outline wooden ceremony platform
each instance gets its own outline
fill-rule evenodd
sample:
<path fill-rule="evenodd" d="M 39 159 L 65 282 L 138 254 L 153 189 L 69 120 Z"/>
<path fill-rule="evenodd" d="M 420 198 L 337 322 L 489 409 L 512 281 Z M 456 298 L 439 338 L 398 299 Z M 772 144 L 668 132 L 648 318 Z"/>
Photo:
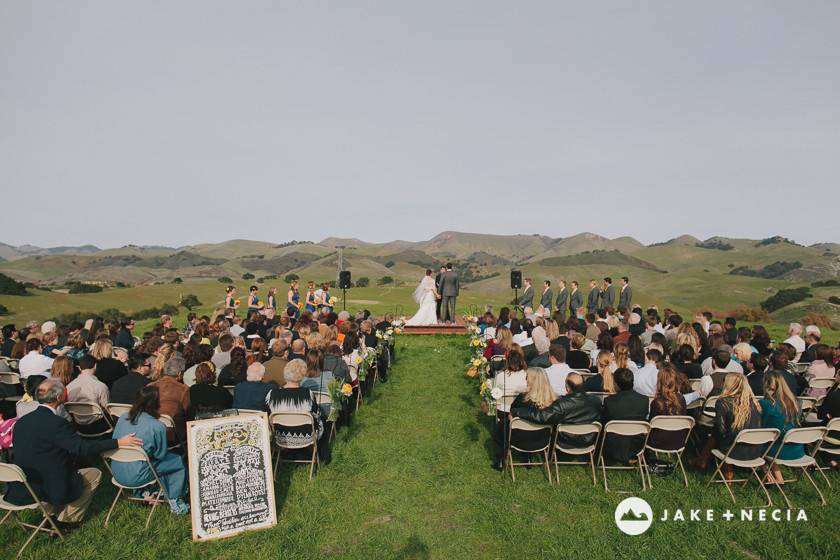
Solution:
<path fill-rule="evenodd" d="M 442 324 L 427 326 L 407 326 L 403 327 L 402 334 L 417 335 L 450 334 L 457 334 L 461 335 L 466 334 L 466 328 L 462 317 L 458 317 L 455 322 L 449 325 Z"/>

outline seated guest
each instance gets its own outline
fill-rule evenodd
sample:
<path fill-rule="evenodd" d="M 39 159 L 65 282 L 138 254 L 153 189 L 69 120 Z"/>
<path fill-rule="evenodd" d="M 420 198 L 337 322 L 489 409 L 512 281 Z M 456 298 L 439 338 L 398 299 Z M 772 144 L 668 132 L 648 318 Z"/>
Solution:
<path fill-rule="evenodd" d="M 534 367 L 546 368 L 550 366 L 549 350 L 550 342 L 543 328 L 541 327 L 535 327 L 532 332 L 533 345 L 536 352 L 536 356 L 529 360 L 529 366 Z"/>
<path fill-rule="evenodd" d="M 263 382 L 263 378 L 265 373 L 265 368 L 260 362 L 254 362 L 248 367 L 245 381 L 238 383 L 235 387 L 235 392 L 233 400 L 233 408 L 253 410 L 264 410 L 266 406 L 265 401 L 266 395 L 275 385 Z"/>
<path fill-rule="evenodd" d="M 208 343 L 197 344 L 194 350 L 194 355 L 192 361 L 192 365 L 187 368 L 183 374 L 182 381 L 188 388 L 195 384 L 195 376 L 198 364 L 208 361 L 212 361 L 214 353 L 212 346 Z"/>
<path fill-rule="evenodd" d="M 669 363 L 662 363 L 659 369 L 655 396 L 650 405 L 650 419 L 660 416 L 683 416 L 687 414 L 686 400 L 679 391 L 677 369 Z M 649 439 L 649 445 L 658 449 L 667 450 L 677 450 L 685 443 L 688 430 L 676 432 L 677 431 L 652 430 Z"/>
<path fill-rule="evenodd" d="M 19 418 L 33 411 L 39 407 L 37 399 L 37 390 L 40 385 L 48 377 L 41 375 L 31 375 L 23 382 L 24 390 L 24 394 L 15 404 L 16 416 Z M 56 413 L 68 420 L 70 419 L 62 405 Z"/>
<path fill-rule="evenodd" d="M 779 373 L 784 379 L 794 396 L 798 396 L 807 387 L 807 381 L 803 376 L 795 375 L 788 370 L 789 360 L 788 354 L 785 350 L 781 349 L 771 353 L 770 361 L 771 371 Z"/>
<path fill-rule="evenodd" d="M 718 448 L 725 454 L 731 447 L 738 433 L 744 429 L 761 428 L 761 414 L 754 402 L 752 392 L 743 374 L 729 373 L 725 381 L 723 391 L 715 406 L 714 433 Z M 759 457 L 764 450 L 762 446 L 744 445 L 732 450 L 730 457 L 740 460 L 750 460 Z M 722 469 L 722 473 L 727 480 L 732 480 L 734 473 L 731 466 L 725 465 Z"/>
<path fill-rule="evenodd" d="M 550 365 L 545 370 L 547 376 L 553 392 L 558 396 L 562 396 L 566 394 L 566 377 L 572 371 L 566 363 L 566 352 L 565 347 L 560 344 L 551 344 L 549 348 L 549 357 Z"/>
<path fill-rule="evenodd" d="M 227 365 L 223 367 L 218 375 L 218 386 L 234 386 L 239 383 L 246 380 L 246 374 L 248 366 L 246 358 L 246 353 L 245 349 L 236 347 L 231 350 L 230 355 L 230 361 Z"/>
<path fill-rule="evenodd" d="M 599 334 L 596 348 L 590 352 L 590 357 L 591 365 L 595 365 L 597 358 L 601 351 L 607 351 L 611 354 L 614 346 L 614 342 L 608 331 L 605 331 Z"/>
<path fill-rule="evenodd" d="M 305 356 L 306 346 L 305 342 L 303 338 L 299 338 L 294 340 L 293 339 L 288 355 L 288 360 L 291 361 L 295 359 L 300 359 L 301 361 L 305 361 Z M 296 332 L 300 333 L 302 329 L 298 328 Z"/>
<path fill-rule="evenodd" d="M 196 383 L 189 388 L 189 397 L 190 407 L 188 414 L 188 419 L 194 419 L 199 415 L 218 412 L 231 408 L 233 397 L 227 389 L 216 385 L 215 365 L 211 362 L 203 362 L 196 367 Z"/>
<path fill-rule="evenodd" d="M 513 343 L 512 333 L 506 326 L 501 326 L 496 328 L 495 338 L 487 344 L 484 354 L 485 357 L 489 359 L 494 356 L 506 356 Z"/>
<path fill-rule="evenodd" d="M 768 457 L 772 458 L 779 453 L 779 459 L 788 460 L 795 460 L 804 456 L 805 450 L 802 444 L 787 443 L 779 450 L 779 446 L 782 439 L 789 430 L 797 428 L 799 424 L 799 407 L 796 400 L 787 384 L 779 373 L 771 372 L 764 377 L 764 396 L 760 401 L 762 427 L 779 429 L 780 433 L 777 441 L 773 443 L 768 451 Z M 772 472 L 767 475 L 768 482 L 785 483 L 779 465 L 774 465 Z"/>
<path fill-rule="evenodd" d="M 283 373 L 285 366 L 288 362 L 286 356 L 288 348 L 288 344 L 284 338 L 275 338 L 271 346 L 271 358 L 264 362 L 266 372 L 263 380 L 268 383 L 273 383 L 279 386 L 283 385 L 285 381 L 283 377 Z"/>
<path fill-rule="evenodd" d="M 75 465 L 77 458 L 84 456 L 93 456 L 119 446 L 140 446 L 144 441 L 130 434 L 119 439 L 89 440 L 81 438 L 67 421 L 57 415 L 56 410 L 64 401 L 65 387 L 58 379 L 48 378 L 38 386 L 37 394 L 38 408 L 17 421 L 13 431 L 14 464 L 20 467 L 26 475 L 30 485 L 39 499 L 50 505 L 53 511 L 58 511 L 57 519 L 61 529 L 71 530 L 82 521 L 96 489 L 101 482 L 102 472 L 95 468 L 84 468 L 77 471 Z M 13 482 L 8 484 L 5 500 L 16 505 L 27 505 L 32 503 L 32 497 L 21 483 Z"/>
<path fill-rule="evenodd" d="M 536 416 L 542 419 L 547 415 L 546 410 L 553 404 L 556 399 L 544 370 L 531 367 L 526 370 L 526 390 L 515 397 L 510 408 L 510 416 L 522 418 L 528 420 Z M 514 435 L 513 444 L 522 449 L 538 449 L 547 443 L 545 432 L 517 431 Z M 496 449 L 497 458 L 500 455 L 504 456 L 506 448 Z M 501 441 L 494 441 L 498 445 L 505 442 Z M 539 423 L 548 424 L 548 422 L 544 421 Z"/>
<path fill-rule="evenodd" d="M 230 334 L 227 333 L 220 336 L 218 342 L 218 346 L 212 358 L 213 363 L 216 367 L 216 371 L 220 372 L 223 368 L 229 364 L 231 360 L 231 351 L 234 345 L 234 337 Z"/>
<path fill-rule="evenodd" d="M 102 410 L 106 412 L 110 397 L 108 387 L 95 376 L 97 362 L 92 355 L 85 355 L 79 361 L 80 374 L 67 387 L 67 402 L 78 402 L 96 404 L 100 406 Z M 87 434 L 94 434 L 109 430 L 110 424 L 100 415 L 87 415 L 74 417 L 74 422 L 80 431 Z"/>
<path fill-rule="evenodd" d="M 828 392 L 817 412 L 820 421 L 824 426 L 831 420 L 835 418 L 840 418 L 840 387 L 836 383 Z M 821 449 L 829 448 L 833 450 L 840 448 L 840 431 L 834 430 L 825 434 Z M 838 463 L 836 459 L 836 455 L 824 453 L 831 469 L 834 470 L 838 469 Z"/>
<path fill-rule="evenodd" d="M 702 368 L 700 364 L 694 361 L 695 357 L 695 351 L 689 344 L 682 344 L 679 348 L 675 355 L 671 358 L 678 371 L 684 373 L 688 379 L 698 379 L 702 378 L 703 374 Z"/>
<path fill-rule="evenodd" d="M 599 398 L 585 393 L 582 376 L 576 372 L 570 372 L 566 378 L 565 395 L 556 399 L 548 406 L 542 407 L 538 406 L 539 401 L 532 397 L 526 401 L 524 396 L 535 392 L 531 389 L 535 386 L 532 380 L 533 371 L 540 372 L 537 370 L 528 369 L 528 393 L 517 396 L 511 408 L 511 416 L 522 418 L 535 423 L 556 425 L 561 424 L 586 424 L 600 420 L 602 412 L 602 406 Z M 566 447 L 584 447 L 592 444 L 597 436 L 574 436 L 563 433 L 558 440 Z M 541 383 L 537 381 L 536 387 Z M 536 395 L 542 391 L 538 390 Z"/>
<path fill-rule="evenodd" d="M 496 447 L 495 460 L 492 467 L 499 471 L 504 469 L 504 449 L 506 449 L 506 441 L 508 426 L 508 417 L 510 409 L 510 403 L 515 396 L 527 390 L 526 369 L 527 365 L 524 354 L 518 344 L 513 343 L 511 347 L 506 362 L 506 369 L 497 373 L 488 383 L 492 392 L 498 395 L 496 399 L 496 415 L 497 419 L 493 436 Z"/>
<path fill-rule="evenodd" d="M 583 383 L 584 390 L 588 392 L 598 392 L 615 393 L 615 384 L 612 370 L 614 365 L 612 352 L 603 349 L 598 355 L 596 359 L 596 364 L 597 374 L 589 377 Z"/>
<path fill-rule="evenodd" d="M 30 375 L 41 375 L 48 376 L 54 359 L 43 355 L 43 345 L 40 339 L 36 338 L 31 338 L 25 342 L 26 354 L 19 361 L 18 367 L 20 379 L 24 379 Z"/>
<path fill-rule="evenodd" d="M 734 346 L 732 350 L 733 359 L 740 365 L 746 374 L 746 365 L 749 361 L 752 354 L 752 347 L 747 343 L 739 343 Z"/>
<path fill-rule="evenodd" d="M 189 390 L 180 380 L 184 369 L 184 360 L 176 355 L 168 360 L 165 364 L 160 379 L 150 384 L 158 387 L 160 402 L 160 414 L 168 415 L 174 420 L 178 433 L 183 437 L 187 411 L 190 407 Z"/>
<path fill-rule="evenodd" d="M 815 344 L 813 347 L 815 359 L 811 363 L 806 372 L 805 377 L 808 382 L 815 379 L 829 379 L 833 380 L 836 376 L 836 370 L 833 363 L 833 350 L 827 344 Z M 826 389 L 809 388 L 804 396 L 819 398 L 826 394 Z"/>
<path fill-rule="evenodd" d="M 614 420 L 647 421 L 649 409 L 649 399 L 633 390 L 634 380 L 633 372 L 625 368 L 620 368 L 615 371 L 614 376 L 618 391 L 604 400 L 604 413 L 603 418 L 605 423 Z M 643 445 L 645 438 L 633 437 L 615 437 L 614 435 L 607 438 L 604 442 L 603 451 L 606 460 L 616 462 L 627 463 L 635 460 Z"/>
<path fill-rule="evenodd" d="M 649 349 L 646 353 L 644 366 L 637 371 L 634 375 L 634 391 L 648 397 L 654 397 L 656 393 L 659 363 L 661 362 L 663 357 L 661 352 L 656 349 Z"/>
<path fill-rule="evenodd" d="M 806 349 L 805 341 L 801 338 L 802 330 L 802 324 L 793 322 L 795 323 L 790 323 L 788 331 L 789 336 L 790 337 L 783 342 L 790 345 L 795 349 L 794 357 L 790 360 L 794 363 L 798 362 L 802 353 L 804 353 Z"/>
<path fill-rule="evenodd" d="M 820 344 L 821 336 L 821 332 L 819 327 L 815 325 L 808 325 L 805 330 L 805 337 L 806 349 L 800 358 L 800 363 L 812 363 L 818 359 L 816 355 L 816 346 Z"/>
<path fill-rule="evenodd" d="M 159 420 L 160 396 L 158 387 L 153 384 L 141 387 L 137 398 L 129 412 L 122 415 L 117 422 L 113 435 L 114 440 L 118 440 L 124 436 L 135 436 L 142 441 L 142 445 L 161 481 L 166 499 L 172 512 L 181 515 L 189 513 L 189 506 L 184 500 L 186 493 L 186 469 L 181 457 L 168 451 L 166 428 Z M 111 465 L 112 473 L 117 482 L 126 486 L 139 486 L 154 481 L 154 476 L 145 461 L 123 462 L 113 461 Z M 149 486 L 139 491 L 149 495 L 153 493 Z"/>
<path fill-rule="evenodd" d="M 571 338 L 571 346 L 572 350 L 566 355 L 566 361 L 571 369 L 584 370 L 588 370 L 590 366 L 590 358 L 588 352 L 582 350 L 585 342 L 585 336 L 579 333 L 575 333 Z"/>
<path fill-rule="evenodd" d="M 99 337 L 95 342 L 89 354 L 97 360 L 96 369 L 96 376 L 101 381 L 110 389 L 114 382 L 127 373 L 127 369 L 124 363 L 118 360 L 113 357 L 113 343 L 106 337 Z"/>
<path fill-rule="evenodd" d="M 19 333 L 14 324 L 7 324 L 2 327 L 2 337 L 3 341 L 0 347 L 0 356 L 11 358 L 11 352 L 18 340 Z"/>
<path fill-rule="evenodd" d="M 151 370 L 151 356 L 144 353 L 136 353 L 129 360 L 129 372 L 115 381 L 110 391 L 110 402 L 128 404 L 134 403 L 141 388 L 150 383 L 148 376 Z"/>
<path fill-rule="evenodd" d="M 58 379 L 66 386 L 71 383 L 75 376 L 75 367 L 72 359 L 65 355 L 66 356 L 60 356 L 54 359 L 50 372 L 50 376 Z"/>
<path fill-rule="evenodd" d="M 319 458 L 323 463 L 328 463 L 330 459 L 330 450 L 328 441 L 322 437 L 325 433 L 324 422 L 320 408 L 314 399 L 310 390 L 299 386 L 306 373 L 306 365 L 303 360 L 293 359 L 287 365 L 284 373 L 286 382 L 282 388 L 274 388 L 266 395 L 266 403 L 271 414 L 282 412 L 303 412 L 311 414 L 314 421 L 315 431 L 313 435 L 311 425 L 295 426 L 291 427 L 275 426 L 274 435 L 276 444 L 282 446 L 288 444 L 299 445 L 303 443 L 316 444 Z"/>
<path fill-rule="evenodd" d="M 344 361 L 342 357 L 342 347 L 336 342 L 331 342 L 326 346 L 323 358 L 323 369 L 332 373 L 333 377 L 342 381 L 342 383 L 349 383 L 352 381 L 349 367 Z"/>
<path fill-rule="evenodd" d="M 748 368 L 747 379 L 751 389 L 756 396 L 759 396 L 763 395 L 764 379 L 765 373 L 768 367 L 768 361 L 766 356 L 756 353 L 754 353 L 750 358 L 747 369 Z"/>
<path fill-rule="evenodd" d="M 301 383 L 301 387 L 310 389 L 315 392 L 328 392 L 329 383 L 333 378 L 332 372 L 328 370 L 324 367 L 324 356 L 319 350 L 311 349 L 307 352 L 306 359 L 306 364 L 307 368 L 305 376 Z"/>
<path fill-rule="evenodd" d="M 704 394 L 715 396 L 720 394 L 723 390 L 725 380 L 728 374 L 733 372 L 728 368 L 732 362 L 730 352 L 723 347 L 715 350 L 711 357 L 713 368 L 709 373 L 704 375 L 701 379 L 700 388 Z"/>

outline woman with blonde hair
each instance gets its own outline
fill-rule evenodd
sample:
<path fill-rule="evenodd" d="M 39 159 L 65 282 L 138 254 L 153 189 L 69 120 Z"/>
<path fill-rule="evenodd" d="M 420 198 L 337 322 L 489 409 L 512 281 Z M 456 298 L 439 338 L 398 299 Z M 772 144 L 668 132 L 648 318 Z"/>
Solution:
<path fill-rule="evenodd" d="M 115 381 L 129 372 L 125 363 L 113 357 L 114 350 L 112 341 L 106 337 L 98 337 L 91 348 L 89 355 L 96 359 L 96 367 L 95 376 L 110 389 Z"/>
<path fill-rule="evenodd" d="M 247 357 L 246 361 L 249 366 L 256 361 L 261 363 L 265 360 L 267 351 L 267 345 L 264 339 L 260 338 L 254 338 L 251 343 L 251 347 L 247 352 Z"/>
<path fill-rule="evenodd" d="M 165 363 L 174 355 L 174 346 L 167 344 L 165 344 L 158 349 L 148 378 L 152 381 L 156 381 L 161 378 Z"/>
<path fill-rule="evenodd" d="M 497 470 L 504 470 L 504 457 L 506 449 L 510 407 L 512 398 L 528 390 L 527 376 L 526 372 L 527 364 L 523 351 L 518 344 L 513 343 L 507 354 L 506 369 L 497 373 L 493 379 L 488 382 L 493 398 L 496 402 L 496 420 L 493 438 L 495 445 L 495 461 L 491 466 Z M 505 330 L 510 331 L 502 326 L 498 330 Z M 482 401 L 483 406 L 486 401 Z"/>
<path fill-rule="evenodd" d="M 660 416 L 683 416 L 687 414 L 687 408 L 686 401 L 680 391 L 679 372 L 672 364 L 665 362 L 659 365 L 656 387 L 656 393 L 650 405 L 650 419 Z M 686 440 L 687 430 L 675 431 L 653 430 L 650 435 L 649 445 L 658 449 L 669 450 L 675 450 L 681 448 Z"/>
<path fill-rule="evenodd" d="M 501 326 L 496 329 L 495 338 L 487 346 L 484 353 L 484 356 L 489 359 L 494 356 L 499 355 L 507 356 L 513 343 L 513 337 L 509 328 Z"/>
<path fill-rule="evenodd" d="M 635 373 L 639 369 L 634 362 L 630 360 L 630 355 L 629 346 L 625 343 L 617 343 L 614 347 L 613 351 L 615 360 L 615 370 L 625 368 Z"/>
<path fill-rule="evenodd" d="M 552 342 L 559 338 L 560 334 L 559 327 L 556 321 L 552 319 L 546 319 L 545 322 L 545 328 L 546 334 L 548 338 Z"/>
<path fill-rule="evenodd" d="M 804 456 L 805 450 L 803 444 L 785 444 L 779 452 L 779 443 L 786 432 L 799 426 L 799 407 L 795 398 L 784 378 L 779 372 L 771 371 L 764 375 L 764 397 L 760 400 L 762 426 L 766 428 L 775 428 L 780 430 L 779 440 L 770 446 L 767 457 L 774 457 L 778 451 L 780 459 L 789 460 L 795 460 Z M 768 475 L 768 483 L 784 484 L 784 480 L 780 468 L 776 464 Z"/>
<path fill-rule="evenodd" d="M 50 372 L 51 377 L 58 378 L 65 387 L 73 380 L 74 366 L 73 360 L 67 356 L 60 356 L 55 358 L 52 364 Z"/>
<path fill-rule="evenodd" d="M 699 356 L 700 354 L 702 344 L 699 336 L 693 327 L 690 322 L 682 322 L 677 329 L 677 333 L 674 348 L 678 348 L 683 344 L 687 344 L 693 348 L 695 352 L 695 356 Z"/>
<path fill-rule="evenodd" d="M 109 338 L 97 338 L 94 343 L 89 353 L 92 356 L 97 359 L 97 361 L 107 358 L 113 358 L 113 344 Z"/>
<path fill-rule="evenodd" d="M 588 392 L 603 392 L 612 394 L 616 392 L 616 388 L 613 374 L 614 362 L 613 353 L 607 350 L 603 350 L 598 353 L 595 363 L 597 371 L 596 375 L 588 377 L 584 382 L 584 390 Z"/>

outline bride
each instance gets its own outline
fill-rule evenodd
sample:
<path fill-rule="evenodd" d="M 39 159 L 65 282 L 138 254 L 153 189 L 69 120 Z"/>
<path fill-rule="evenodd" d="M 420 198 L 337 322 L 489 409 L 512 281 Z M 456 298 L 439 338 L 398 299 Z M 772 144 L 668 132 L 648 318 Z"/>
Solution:
<path fill-rule="evenodd" d="M 419 308 L 416 314 L 410 319 L 406 321 L 405 326 L 421 326 L 438 325 L 438 320 L 436 310 L 436 300 L 440 297 L 435 287 L 435 283 L 431 276 L 433 271 L 427 269 L 426 274 L 420 282 L 414 293 L 414 299 L 419 304 Z"/>

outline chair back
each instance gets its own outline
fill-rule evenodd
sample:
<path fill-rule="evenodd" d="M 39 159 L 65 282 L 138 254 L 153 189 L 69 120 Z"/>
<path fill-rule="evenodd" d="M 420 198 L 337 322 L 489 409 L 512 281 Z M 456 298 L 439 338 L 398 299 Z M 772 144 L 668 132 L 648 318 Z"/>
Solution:
<path fill-rule="evenodd" d="M 604 428 L 604 434 L 614 434 L 620 436 L 634 436 L 647 435 L 650 430 L 650 424 L 645 421 L 612 420 L 614 421 L 608 421 Z"/>
<path fill-rule="evenodd" d="M 108 412 L 111 416 L 119 418 L 121 416 L 129 412 L 132 406 L 133 405 L 128 404 L 118 403 L 109 403 L 107 406 Z"/>
<path fill-rule="evenodd" d="M 814 378 L 809 381 L 809 387 L 812 389 L 821 389 L 828 390 L 834 385 L 835 381 L 833 378 Z"/>
<path fill-rule="evenodd" d="M 806 363 L 798 362 L 800 363 L 795 363 L 794 366 L 795 373 L 801 374 L 806 372 L 808 368 L 809 368 L 811 364 L 810 362 Z"/>
<path fill-rule="evenodd" d="M 742 430 L 737 434 L 733 443 L 733 446 L 740 444 L 755 445 L 764 445 L 773 443 L 777 438 L 780 432 L 778 429 L 772 428 L 761 428 L 757 429 L 746 429 Z"/>
<path fill-rule="evenodd" d="M 175 429 L 175 423 L 173 418 L 169 415 L 164 414 L 160 414 L 159 418 L 158 418 L 161 423 L 168 429 Z"/>
<path fill-rule="evenodd" d="M 332 405 L 332 399 L 329 393 L 323 392 L 313 392 L 312 393 L 315 400 L 318 405 Z"/>
<path fill-rule="evenodd" d="M 96 419 L 100 418 L 104 418 L 108 425 L 112 427 L 112 422 L 110 416 L 106 414 L 98 403 L 94 403 L 76 401 L 64 403 L 65 408 L 72 418 L 77 422 L 83 418 L 92 418 Z"/>
<path fill-rule="evenodd" d="M 822 439 L 829 430 L 825 427 L 820 426 L 818 427 L 810 427 L 798 428 L 790 430 L 783 436 L 783 444 L 794 444 L 811 445 L 822 440 Z"/>
<path fill-rule="evenodd" d="M 703 414 L 710 416 L 715 416 L 715 406 L 720 396 L 711 396 L 706 399 L 703 405 Z"/>
<path fill-rule="evenodd" d="M 145 462 L 149 462 L 149 458 L 145 451 L 141 447 L 131 446 L 127 446 L 104 451 L 101 455 L 105 458 L 115 462 L 135 462 L 140 461 Z"/>
<path fill-rule="evenodd" d="M 309 425 L 314 427 L 314 420 L 310 412 L 278 412 L 271 414 L 269 420 L 272 425 L 278 425 L 288 427 Z"/>
<path fill-rule="evenodd" d="M 517 417 L 512 417 L 510 424 L 510 430 L 531 431 L 541 431 L 546 430 L 551 431 L 551 426 L 541 424 L 537 424 Z"/>
<path fill-rule="evenodd" d="M 0 482 L 7 483 L 15 482 L 24 483 L 27 481 L 24 471 L 18 466 L 14 464 L 0 462 Z"/>
<path fill-rule="evenodd" d="M 506 395 L 497 400 L 496 403 L 497 407 L 504 409 L 510 410 L 510 408 L 516 397 L 515 395 Z"/>
<path fill-rule="evenodd" d="M 840 417 L 836 418 L 834 418 L 828 421 L 826 427 L 828 431 L 840 431 Z"/>
<path fill-rule="evenodd" d="M 235 396 L 235 385 L 223 385 L 225 386 L 221 386 L 225 389 L 233 396 Z"/>
<path fill-rule="evenodd" d="M 11 385 L 20 385 L 21 383 L 20 378 L 18 374 L 13 372 L 0 372 L 0 384 Z"/>
<path fill-rule="evenodd" d="M 604 392 L 598 392 L 590 391 L 586 393 L 588 394 L 597 397 L 603 403 L 606 398 L 612 395 L 612 393 Z"/>
<path fill-rule="evenodd" d="M 691 430 L 696 422 L 692 416 L 657 416 L 649 421 L 651 431 L 652 430 L 674 431 Z"/>
<path fill-rule="evenodd" d="M 695 392 L 699 391 L 701 383 L 701 379 L 690 379 L 689 382 L 692 391 Z"/>
<path fill-rule="evenodd" d="M 603 425 L 599 422 L 595 421 L 595 422 L 584 424 L 559 424 L 557 427 L 558 434 L 563 434 L 577 436 L 591 435 L 600 433 Z"/>

